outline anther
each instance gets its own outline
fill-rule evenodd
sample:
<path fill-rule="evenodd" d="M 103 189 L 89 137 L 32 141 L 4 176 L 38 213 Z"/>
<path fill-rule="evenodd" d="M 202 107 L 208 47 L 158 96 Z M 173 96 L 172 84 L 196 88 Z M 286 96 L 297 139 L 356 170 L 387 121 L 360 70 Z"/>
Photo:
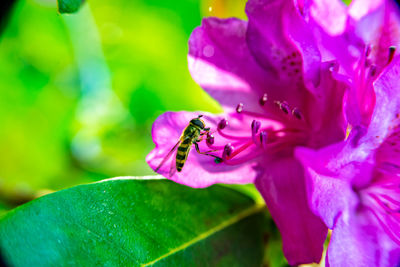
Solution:
<path fill-rule="evenodd" d="M 207 133 L 206 143 L 209 145 L 215 144 L 214 143 L 215 139 L 213 135 L 209 133 Z"/>
<path fill-rule="evenodd" d="M 222 119 L 218 124 L 218 128 L 222 130 L 223 129 L 228 125 L 228 121 L 226 119 Z"/>
<path fill-rule="evenodd" d="M 368 59 L 365 59 L 364 67 L 365 66 L 367 68 L 372 65 L 372 64 L 371 60 L 367 58 Z"/>
<path fill-rule="evenodd" d="M 262 107 L 266 102 L 267 102 L 268 98 L 267 94 L 265 92 L 264 95 L 260 98 L 259 103 Z"/>
<path fill-rule="evenodd" d="M 285 102 L 281 102 L 280 104 L 280 108 L 284 113 L 288 114 L 290 109 L 290 108 L 287 102 L 283 101 Z"/>
<path fill-rule="evenodd" d="M 260 134 L 260 142 L 263 149 L 264 147 L 264 150 L 267 146 L 267 140 L 268 136 L 266 131 L 261 131 Z"/>
<path fill-rule="evenodd" d="M 239 113 L 241 113 L 243 109 L 243 103 L 239 103 L 236 108 L 236 112 Z"/>
<path fill-rule="evenodd" d="M 251 126 L 252 132 L 253 134 L 257 134 L 258 130 L 259 130 L 261 125 L 260 121 L 254 120 L 253 119 Z"/>
<path fill-rule="evenodd" d="M 225 161 L 232 153 L 234 148 L 233 147 L 230 143 L 229 143 L 225 145 L 224 150 L 222 156 L 222 157 Z"/>
<path fill-rule="evenodd" d="M 292 114 L 293 116 L 300 120 L 302 119 L 302 115 L 300 111 L 296 106 L 294 109 L 293 107 Z"/>
<path fill-rule="evenodd" d="M 260 121 L 253 120 L 252 125 L 251 123 L 252 136 L 253 142 L 256 144 L 257 143 L 256 136 L 259 130 L 261 125 Z"/>
<path fill-rule="evenodd" d="M 394 46 L 390 46 L 389 49 L 388 62 L 387 62 L 388 64 L 393 60 L 396 49 L 396 47 Z"/>
<path fill-rule="evenodd" d="M 369 76 L 371 77 L 375 76 L 377 68 L 376 65 L 371 65 L 369 71 Z"/>
<path fill-rule="evenodd" d="M 367 45 L 365 52 L 365 56 L 368 57 L 370 54 L 372 49 L 371 45 Z"/>
<path fill-rule="evenodd" d="M 338 72 L 339 68 L 339 64 L 336 62 L 331 62 L 328 68 L 329 71 L 332 72 Z"/>

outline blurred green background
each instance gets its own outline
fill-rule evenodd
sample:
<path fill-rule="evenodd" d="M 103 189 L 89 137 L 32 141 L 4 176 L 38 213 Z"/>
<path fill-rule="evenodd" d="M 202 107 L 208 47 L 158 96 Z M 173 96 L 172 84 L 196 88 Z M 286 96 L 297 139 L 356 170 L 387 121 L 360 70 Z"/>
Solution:
<path fill-rule="evenodd" d="M 116 176 L 154 174 L 145 161 L 145 157 L 154 147 L 151 136 L 151 125 L 158 115 L 168 110 L 201 110 L 217 112 L 221 109 L 190 77 L 187 66 L 187 42 L 192 30 L 201 23 L 201 17 L 212 16 L 226 17 L 233 16 L 244 17 L 245 0 L 116 0 L 112 1 L 100 0 L 87 1 L 78 13 L 70 15 L 62 15 L 57 12 L 56 0 L 21 0 L 15 2 L 7 19 L 2 17 L 2 28 L 0 42 L 0 212 L 49 192 L 71 186 Z"/>

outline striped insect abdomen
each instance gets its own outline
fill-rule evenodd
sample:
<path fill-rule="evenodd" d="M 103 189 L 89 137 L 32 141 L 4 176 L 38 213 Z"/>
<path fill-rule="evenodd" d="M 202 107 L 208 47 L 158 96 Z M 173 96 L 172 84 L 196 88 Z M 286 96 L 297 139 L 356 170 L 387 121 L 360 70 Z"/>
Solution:
<path fill-rule="evenodd" d="M 191 148 L 192 140 L 191 138 L 185 138 L 179 146 L 177 150 L 176 159 L 176 168 L 179 173 L 182 169 L 184 165 L 188 155 Z"/>

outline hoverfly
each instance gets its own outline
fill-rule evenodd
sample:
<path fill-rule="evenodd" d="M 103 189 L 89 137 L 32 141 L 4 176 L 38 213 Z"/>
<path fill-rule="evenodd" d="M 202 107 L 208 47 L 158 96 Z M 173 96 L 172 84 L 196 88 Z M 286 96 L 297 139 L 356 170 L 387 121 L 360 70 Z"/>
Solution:
<path fill-rule="evenodd" d="M 156 173 L 165 163 L 176 150 L 176 155 L 173 161 L 170 169 L 169 176 L 170 177 L 174 175 L 175 171 L 181 172 L 192 146 L 194 143 L 196 151 L 200 154 L 211 156 L 215 158 L 215 162 L 218 163 L 222 161 L 222 159 L 216 156 L 208 153 L 214 151 L 201 152 L 199 148 L 198 142 L 202 141 L 201 137 L 205 135 L 210 132 L 210 128 L 205 128 L 205 124 L 203 120 L 199 119 L 204 115 L 200 115 L 196 118 L 190 120 L 189 124 L 183 131 L 178 141 L 175 145 L 164 158 L 155 170 Z"/>

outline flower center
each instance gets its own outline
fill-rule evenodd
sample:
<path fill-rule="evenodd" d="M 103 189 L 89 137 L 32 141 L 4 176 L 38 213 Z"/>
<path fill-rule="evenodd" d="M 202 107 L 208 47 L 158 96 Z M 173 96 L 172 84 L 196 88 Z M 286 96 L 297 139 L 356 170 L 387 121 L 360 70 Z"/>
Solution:
<path fill-rule="evenodd" d="M 228 119 L 223 119 L 218 123 L 216 131 L 212 134 L 208 134 L 206 141 L 209 148 L 216 151 L 222 162 L 228 165 L 238 165 L 261 156 L 271 156 L 277 153 L 292 153 L 294 146 L 305 143 L 307 139 L 307 129 L 302 112 L 296 107 L 292 107 L 285 101 L 269 101 L 266 93 L 259 99 L 258 103 L 265 111 L 265 113 L 258 113 L 247 110 L 243 103 L 239 103 L 236 108 L 236 113 L 235 119 L 239 119 L 242 123 L 248 121 L 249 125 L 248 130 L 244 129 L 242 124 L 241 127 L 230 126 Z M 267 108 L 273 109 L 273 112 L 268 112 Z M 239 136 L 237 132 L 241 133 Z"/>

